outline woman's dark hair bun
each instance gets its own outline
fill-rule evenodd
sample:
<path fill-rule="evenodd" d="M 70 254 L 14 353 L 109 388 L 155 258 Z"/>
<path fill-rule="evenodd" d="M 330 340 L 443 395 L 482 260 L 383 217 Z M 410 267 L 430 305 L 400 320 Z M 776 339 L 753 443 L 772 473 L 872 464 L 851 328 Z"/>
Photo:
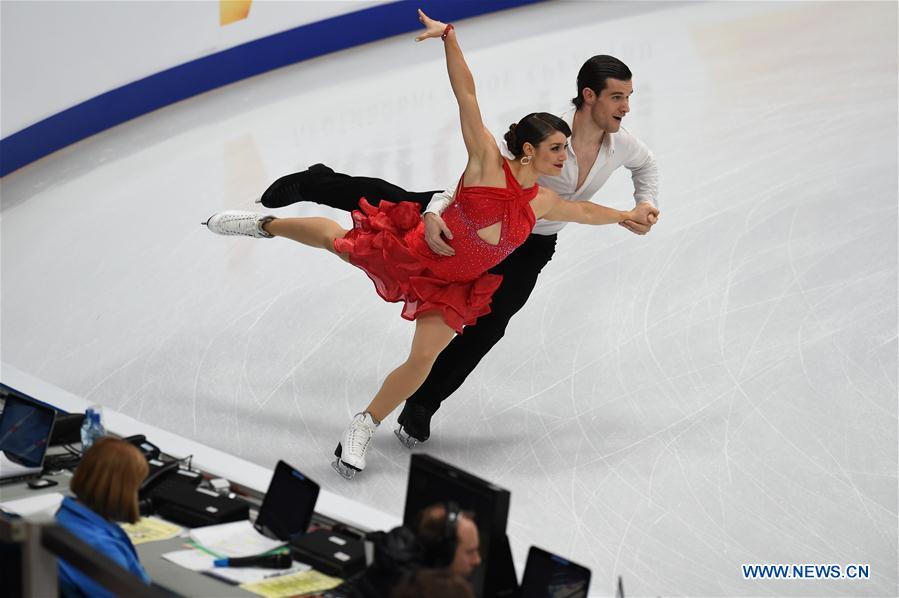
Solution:
<path fill-rule="evenodd" d="M 507 146 L 512 153 L 515 154 L 515 150 L 512 148 L 515 148 L 517 144 L 517 138 L 516 133 L 517 123 L 512 123 L 509 127 L 508 131 L 505 133 L 504 138 Z"/>
<path fill-rule="evenodd" d="M 548 113 L 531 113 L 523 118 L 518 123 L 510 125 L 509 130 L 504 136 L 508 150 L 517 158 L 523 157 L 523 147 L 524 143 L 530 143 L 536 147 L 539 143 L 556 131 L 561 132 L 568 138 L 571 134 L 570 128 L 563 119 Z"/>

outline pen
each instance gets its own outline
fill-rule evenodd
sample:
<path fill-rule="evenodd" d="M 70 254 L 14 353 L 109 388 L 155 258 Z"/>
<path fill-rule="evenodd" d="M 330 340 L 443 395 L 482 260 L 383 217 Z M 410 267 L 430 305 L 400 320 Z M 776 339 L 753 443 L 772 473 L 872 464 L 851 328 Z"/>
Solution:
<path fill-rule="evenodd" d="M 292 567 L 292 559 L 290 554 L 282 553 L 236 558 L 221 558 L 214 561 L 214 567 L 253 567 L 279 569 L 286 569 Z"/>

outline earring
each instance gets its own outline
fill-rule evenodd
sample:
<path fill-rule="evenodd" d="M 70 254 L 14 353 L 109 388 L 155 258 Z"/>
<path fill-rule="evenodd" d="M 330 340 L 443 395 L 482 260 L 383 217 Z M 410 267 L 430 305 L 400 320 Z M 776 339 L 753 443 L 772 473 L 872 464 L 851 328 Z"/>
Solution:
<path fill-rule="evenodd" d="M 527 156 L 522 157 L 521 160 L 521 164 L 524 165 L 528 165 L 531 161 L 532 158 L 531 157 L 526 155 Z"/>

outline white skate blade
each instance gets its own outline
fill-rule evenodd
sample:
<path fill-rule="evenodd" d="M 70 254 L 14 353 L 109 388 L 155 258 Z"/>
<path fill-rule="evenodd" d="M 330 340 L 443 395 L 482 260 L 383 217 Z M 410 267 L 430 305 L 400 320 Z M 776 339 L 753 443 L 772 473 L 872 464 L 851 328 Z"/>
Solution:
<path fill-rule="evenodd" d="M 410 450 L 419 444 L 419 440 L 406 433 L 402 426 L 400 426 L 393 431 L 395 435 L 399 441 L 405 448 Z"/>
<path fill-rule="evenodd" d="M 340 475 L 345 479 L 350 480 L 354 477 L 358 470 L 350 466 L 345 464 L 339 459 L 334 459 L 331 463 L 331 467 Z"/>

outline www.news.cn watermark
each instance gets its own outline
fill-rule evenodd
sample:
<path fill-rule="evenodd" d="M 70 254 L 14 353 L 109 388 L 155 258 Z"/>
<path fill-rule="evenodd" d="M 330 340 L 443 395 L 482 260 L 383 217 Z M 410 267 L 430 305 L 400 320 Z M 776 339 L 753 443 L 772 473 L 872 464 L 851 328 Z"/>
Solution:
<path fill-rule="evenodd" d="M 806 564 L 745 564 L 741 565 L 744 579 L 789 579 L 793 580 L 810 579 L 870 579 L 870 564 Z"/>

